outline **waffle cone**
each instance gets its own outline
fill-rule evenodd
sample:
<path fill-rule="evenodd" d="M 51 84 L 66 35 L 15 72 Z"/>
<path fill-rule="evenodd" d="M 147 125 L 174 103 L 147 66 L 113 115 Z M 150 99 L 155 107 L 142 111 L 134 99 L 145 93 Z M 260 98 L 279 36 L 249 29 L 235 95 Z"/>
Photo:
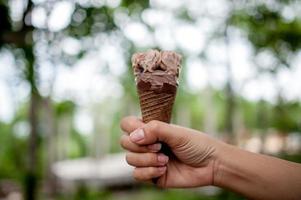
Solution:
<path fill-rule="evenodd" d="M 140 104 L 142 115 L 142 119 L 144 123 L 146 123 L 152 120 L 157 120 L 162 121 L 168 123 L 170 123 L 172 110 L 176 94 L 176 91 L 175 91 L 171 93 L 163 93 L 165 92 L 158 93 L 154 92 L 156 91 L 149 90 L 145 91 L 141 90 L 138 89 Z"/>

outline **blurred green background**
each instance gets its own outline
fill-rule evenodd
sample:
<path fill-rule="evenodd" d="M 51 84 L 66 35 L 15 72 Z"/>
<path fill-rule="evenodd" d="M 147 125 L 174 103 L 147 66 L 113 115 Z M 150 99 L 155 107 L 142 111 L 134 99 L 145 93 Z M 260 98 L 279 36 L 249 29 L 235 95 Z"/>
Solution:
<path fill-rule="evenodd" d="M 175 50 L 183 55 L 181 79 L 173 114 L 173 123 L 203 131 L 217 138 L 254 152 L 264 153 L 297 162 L 301 162 L 301 21 L 301 5 L 299 0 L 257 0 L 253 1 L 207 0 L 167 0 L 163 1 L 157 0 L 63 0 L 0 0 L 0 199 L 18 200 L 23 199 L 114 199 L 118 200 L 135 199 L 146 199 L 192 200 L 201 199 L 245 199 L 228 191 L 212 187 L 199 188 L 190 190 L 160 190 L 150 186 L 138 184 L 131 179 L 130 168 L 125 163 L 118 139 L 122 133 L 119 127 L 120 118 L 129 115 L 140 115 L 139 105 L 130 62 L 131 55 L 135 52 L 155 48 L 165 50 Z"/>

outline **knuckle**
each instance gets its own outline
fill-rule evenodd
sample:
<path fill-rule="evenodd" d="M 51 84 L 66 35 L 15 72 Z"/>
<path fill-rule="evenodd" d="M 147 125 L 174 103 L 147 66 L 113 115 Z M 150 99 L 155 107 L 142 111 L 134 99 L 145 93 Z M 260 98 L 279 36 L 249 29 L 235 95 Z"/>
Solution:
<path fill-rule="evenodd" d="M 131 130 L 134 126 L 135 128 L 135 125 L 134 120 L 133 120 L 130 118 L 128 118 L 127 122 L 126 122 L 129 128 L 130 126 Z"/>
<path fill-rule="evenodd" d="M 137 181 L 141 181 L 144 179 L 141 177 L 140 170 L 136 168 L 135 168 L 133 172 L 133 176 Z"/>
<path fill-rule="evenodd" d="M 140 153 L 147 153 L 148 151 L 148 149 L 147 148 L 143 146 L 138 146 L 140 147 L 135 147 L 137 148 L 137 152 Z"/>
<path fill-rule="evenodd" d="M 135 118 L 134 116 L 126 116 L 128 117 L 124 117 L 121 121 L 120 124 L 120 128 L 125 131 L 126 127 L 133 127 L 134 123 L 133 122 Z"/>
<path fill-rule="evenodd" d="M 160 126 L 160 122 L 156 120 L 153 120 L 148 123 L 150 131 L 152 132 L 156 132 L 154 131 L 158 130 L 159 126 Z"/>
<path fill-rule="evenodd" d="M 149 155 L 148 160 L 149 163 L 156 164 L 157 162 L 157 155 L 153 153 Z"/>
<path fill-rule="evenodd" d="M 157 169 L 154 167 L 149 167 L 151 168 L 147 168 L 149 169 L 148 172 L 148 177 L 152 177 L 156 175 L 157 173 Z"/>
<path fill-rule="evenodd" d="M 143 164 L 146 166 L 148 166 L 154 163 L 154 156 L 148 153 L 143 157 L 142 156 Z"/>

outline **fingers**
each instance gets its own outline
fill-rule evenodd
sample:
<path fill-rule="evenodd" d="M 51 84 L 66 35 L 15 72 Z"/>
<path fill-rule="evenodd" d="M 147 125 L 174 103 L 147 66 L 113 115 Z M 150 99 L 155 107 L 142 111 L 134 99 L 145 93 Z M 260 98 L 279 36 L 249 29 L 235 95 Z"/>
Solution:
<path fill-rule="evenodd" d="M 131 141 L 129 136 L 127 135 L 122 135 L 120 141 L 120 145 L 125 149 L 131 152 L 141 153 L 152 152 L 156 152 L 160 151 L 160 150 L 162 146 L 160 143 L 150 144 L 152 145 L 141 146 Z"/>
<path fill-rule="evenodd" d="M 166 171 L 166 166 L 162 166 L 164 167 L 147 167 L 135 168 L 134 172 L 133 173 L 134 178 L 139 181 L 148 181 L 154 178 L 156 178 L 162 176 Z"/>
<path fill-rule="evenodd" d="M 167 164 L 169 159 L 167 156 L 161 153 L 138 153 L 128 152 L 126 155 L 126 160 L 128 164 L 137 167 L 150 167 L 163 166 Z"/>
<path fill-rule="evenodd" d="M 145 124 L 138 118 L 133 116 L 130 116 L 123 118 L 120 124 L 121 129 L 125 132 L 129 134 L 130 133 L 139 128 L 143 126 Z"/>
<path fill-rule="evenodd" d="M 155 120 L 150 122 L 146 124 L 141 128 L 136 129 L 135 131 L 130 134 L 130 140 L 135 143 L 141 145 L 147 145 L 155 143 L 159 141 L 160 141 L 164 142 L 168 144 L 168 146 L 173 147 L 181 143 L 183 144 L 191 132 L 190 129 L 188 129 L 158 121 Z"/>
<path fill-rule="evenodd" d="M 132 152 L 141 153 L 149 152 L 148 148 L 145 146 L 140 146 L 136 144 L 131 141 L 130 142 L 129 136 L 125 135 L 122 135 L 120 141 L 120 145 L 125 149 Z"/>

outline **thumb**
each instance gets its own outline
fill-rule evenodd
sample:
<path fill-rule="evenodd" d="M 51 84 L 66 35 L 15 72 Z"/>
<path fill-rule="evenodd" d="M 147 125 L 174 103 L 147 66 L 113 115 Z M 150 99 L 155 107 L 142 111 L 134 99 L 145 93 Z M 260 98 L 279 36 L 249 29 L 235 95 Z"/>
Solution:
<path fill-rule="evenodd" d="M 187 138 L 187 134 L 183 134 L 186 132 L 180 129 L 184 129 L 184 128 L 177 126 L 158 121 L 154 120 L 146 124 L 142 127 L 137 129 L 133 132 L 130 135 L 130 140 L 135 143 L 141 145 L 146 145 L 153 144 L 157 142 L 163 142 L 165 143 L 172 148 L 173 147 L 175 147 L 182 142 L 184 142 L 183 139 Z"/>

